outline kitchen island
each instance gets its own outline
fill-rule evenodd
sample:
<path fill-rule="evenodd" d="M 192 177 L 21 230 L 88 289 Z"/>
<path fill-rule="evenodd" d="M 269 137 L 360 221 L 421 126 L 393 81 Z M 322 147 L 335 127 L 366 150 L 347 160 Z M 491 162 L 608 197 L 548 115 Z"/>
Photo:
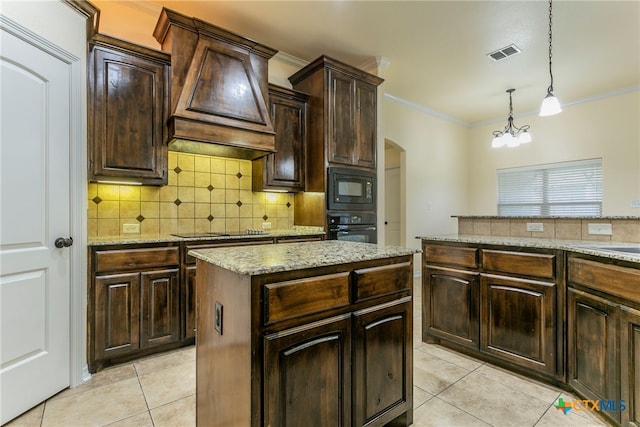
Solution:
<path fill-rule="evenodd" d="M 342 241 L 323 241 L 248 247 L 193 250 L 188 253 L 197 258 L 196 361 L 196 423 L 201 426 L 243 425 L 250 426 L 322 425 L 340 426 L 385 425 L 410 425 L 412 420 L 412 312 L 413 254 L 419 251 L 411 249 Z"/>

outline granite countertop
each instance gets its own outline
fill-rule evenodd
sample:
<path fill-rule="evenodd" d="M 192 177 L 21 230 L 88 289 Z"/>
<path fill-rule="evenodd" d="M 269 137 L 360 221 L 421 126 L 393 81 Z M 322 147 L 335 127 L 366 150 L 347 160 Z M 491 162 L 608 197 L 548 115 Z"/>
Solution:
<path fill-rule="evenodd" d="M 88 241 L 88 246 L 114 245 L 117 244 L 143 244 L 206 240 L 208 241 L 215 240 L 228 240 L 253 238 L 257 239 L 262 238 L 309 236 L 316 236 L 325 234 L 323 230 L 319 227 L 301 227 L 297 226 L 293 229 L 287 230 L 273 230 L 260 234 L 246 234 L 222 235 L 210 235 L 199 237 L 180 237 L 168 234 L 148 235 L 114 236 L 110 237 L 90 238 Z"/>
<path fill-rule="evenodd" d="M 583 219 L 596 221 L 605 220 L 639 220 L 640 216 L 601 216 L 597 217 L 591 216 L 533 216 L 511 216 L 489 215 L 452 215 L 451 218 L 474 219 L 530 219 L 535 220 L 556 219 L 577 220 L 581 220 Z"/>
<path fill-rule="evenodd" d="M 375 244 L 332 240 L 327 240 L 316 242 L 290 243 L 279 245 L 268 245 L 190 250 L 189 254 L 199 259 L 243 275 L 256 275 L 333 265 L 410 255 L 421 252 L 419 249 L 379 245 Z"/>
<path fill-rule="evenodd" d="M 454 234 L 446 234 L 448 235 L 417 236 L 418 239 L 435 241 L 452 242 L 514 246 L 551 249 L 558 249 L 580 253 L 625 261 L 640 262 L 640 253 L 634 253 L 614 251 L 605 249 L 608 247 L 640 247 L 640 243 L 604 241 L 600 242 L 596 241 L 550 239 L 517 237 L 474 235 Z"/>

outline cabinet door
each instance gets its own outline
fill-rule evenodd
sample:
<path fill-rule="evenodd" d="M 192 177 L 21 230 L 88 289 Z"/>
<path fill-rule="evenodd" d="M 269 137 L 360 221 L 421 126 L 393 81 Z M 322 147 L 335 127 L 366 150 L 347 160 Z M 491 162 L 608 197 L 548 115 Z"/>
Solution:
<path fill-rule="evenodd" d="M 184 283 L 182 285 L 181 303 L 183 312 L 183 320 L 184 324 L 183 335 L 184 338 L 191 338 L 195 337 L 195 330 L 196 326 L 195 319 L 195 313 L 196 309 L 195 304 L 196 269 L 196 265 L 185 267 Z"/>
<path fill-rule="evenodd" d="M 440 268 L 426 268 L 423 281 L 423 340 L 426 341 L 429 336 L 440 338 L 467 347 L 475 349 L 479 349 L 479 273 Z"/>
<path fill-rule="evenodd" d="M 377 128 L 377 92 L 376 87 L 367 83 L 356 81 L 355 91 L 354 132 L 355 132 L 354 139 L 355 143 L 354 156 L 353 160 L 355 165 L 370 168 L 376 168 Z"/>
<path fill-rule="evenodd" d="M 179 295 L 178 282 L 179 268 L 165 270 L 145 272 L 141 273 L 141 311 L 140 341 L 143 348 L 180 341 Z"/>
<path fill-rule="evenodd" d="M 287 427 L 292 426 L 351 426 L 351 378 L 350 372 L 351 349 L 351 315 L 345 315 L 269 335 L 264 338 L 264 421 L 262 425 Z"/>
<path fill-rule="evenodd" d="M 354 339 L 352 376 L 354 380 L 353 399 L 353 425 L 359 426 L 372 425 L 383 425 L 407 412 L 407 425 L 411 425 L 413 400 L 412 393 L 413 386 L 412 351 L 412 311 L 411 296 L 394 302 L 370 308 L 354 313 Z"/>
<path fill-rule="evenodd" d="M 94 353 L 93 360 L 125 355 L 139 348 L 139 315 L 140 273 L 133 273 L 98 276 L 94 280 L 95 296 L 94 306 L 95 310 L 94 318 L 95 326 Z"/>
<path fill-rule="evenodd" d="M 568 292 L 568 324 L 567 328 L 568 340 L 568 384 L 581 395 L 590 400 L 616 401 L 620 400 L 620 385 L 619 338 L 618 333 L 619 311 L 615 305 L 604 299 L 570 288 Z M 620 411 L 606 411 L 605 413 L 620 424 Z"/>
<path fill-rule="evenodd" d="M 628 425 L 636 427 L 640 427 L 640 311 L 625 308 L 621 321 L 621 382 L 622 388 L 621 399 L 625 401 L 626 410 L 622 411 L 622 425 Z"/>
<path fill-rule="evenodd" d="M 303 100 L 281 95 L 271 87 L 270 92 L 270 110 L 275 132 L 275 145 L 276 153 L 265 156 L 263 170 L 259 171 L 260 175 L 264 174 L 264 188 L 285 189 L 295 191 L 304 191 L 305 182 L 304 167 L 304 154 L 306 142 L 306 102 Z"/>
<path fill-rule="evenodd" d="M 328 88 L 328 136 L 327 138 L 328 162 L 349 165 L 353 165 L 354 139 L 354 114 L 355 80 L 351 77 L 331 69 L 328 72 L 329 83 Z"/>
<path fill-rule="evenodd" d="M 167 149 L 165 145 L 166 91 L 167 68 L 163 64 L 101 46 L 94 49 L 90 73 L 90 120 L 90 160 L 90 179 L 95 180 L 107 177 L 118 178 L 131 178 L 146 184 L 162 185 L 167 183 Z"/>
<path fill-rule="evenodd" d="M 561 359 L 558 354 L 557 334 L 559 327 L 557 317 L 557 285 L 553 283 L 488 275 L 481 275 L 481 351 L 525 367 L 553 376 L 561 376 L 561 369 L 558 369 Z"/>

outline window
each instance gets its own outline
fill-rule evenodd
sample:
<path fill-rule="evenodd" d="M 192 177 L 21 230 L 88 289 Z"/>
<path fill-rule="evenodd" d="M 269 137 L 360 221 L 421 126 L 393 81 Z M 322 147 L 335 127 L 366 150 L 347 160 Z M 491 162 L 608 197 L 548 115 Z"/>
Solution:
<path fill-rule="evenodd" d="M 498 215 L 505 216 L 602 216 L 602 159 L 597 159 L 498 170 L 497 174 L 498 188 Z"/>

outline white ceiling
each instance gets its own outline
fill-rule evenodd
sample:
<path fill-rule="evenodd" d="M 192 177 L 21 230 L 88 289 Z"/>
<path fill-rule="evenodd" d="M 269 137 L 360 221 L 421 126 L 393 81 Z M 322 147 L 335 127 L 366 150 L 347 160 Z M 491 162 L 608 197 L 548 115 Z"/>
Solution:
<path fill-rule="evenodd" d="M 516 88 L 513 98 L 515 115 L 537 111 L 549 85 L 548 62 L 548 1 L 323 1 L 176 1 L 152 0 L 153 6 L 161 5 L 222 27 L 308 62 L 323 54 L 357 66 L 377 58 L 385 58 L 389 63 L 383 74 L 385 93 L 471 125 L 506 117 L 508 110 L 507 88 Z M 563 105 L 640 86 L 640 0 L 624 1 L 556 1 L 553 5 L 553 68 L 555 92 Z M 514 42 L 523 52 L 502 61 L 494 62 L 485 55 Z"/>

